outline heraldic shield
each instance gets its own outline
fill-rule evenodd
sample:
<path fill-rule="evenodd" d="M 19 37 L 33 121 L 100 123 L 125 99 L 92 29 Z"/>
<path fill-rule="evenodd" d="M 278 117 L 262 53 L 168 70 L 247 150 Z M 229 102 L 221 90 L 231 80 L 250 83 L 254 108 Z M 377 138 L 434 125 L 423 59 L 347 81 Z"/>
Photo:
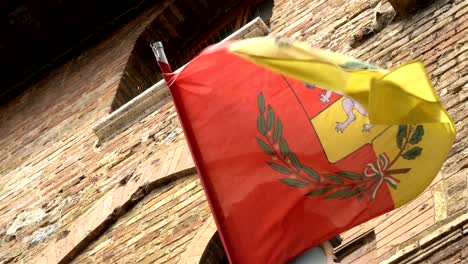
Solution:
<path fill-rule="evenodd" d="M 305 44 L 289 42 L 272 38 L 257 38 L 246 40 L 229 42 L 207 48 L 179 73 L 165 75 L 190 148 L 224 246 L 232 263 L 282 263 L 350 228 L 405 204 L 423 192 L 437 174 L 445 159 L 455 136 L 454 125 L 433 90 L 423 66 L 417 62 L 409 63 L 390 71 L 338 54 L 310 47 Z"/>
<path fill-rule="evenodd" d="M 314 186 L 306 195 L 311 196 L 318 196 L 328 199 L 342 199 L 354 197 L 359 200 L 367 198 L 373 200 L 382 184 L 386 185 L 395 193 L 391 196 L 403 198 L 399 193 L 399 188 L 410 188 L 412 192 L 416 192 L 417 184 L 421 184 L 421 191 L 427 187 L 431 179 L 424 182 L 423 178 L 417 176 L 430 172 L 429 164 L 417 161 L 425 150 L 432 149 L 431 144 L 437 140 L 438 133 L 433 134 L 434 128 L 430 126 L 430 131 L 425 131 L 425 127 L 431 124 L 407 125 L 371 125 L 367 111 L 357 102 L 345 95 L 322 89 L 310 84 L 301 85 L 294 81 L 283 78 L 297 98 L 297 102 L 304 110 L 304 114 L 311 123 L 311 133 L 315 134 L 317 141 L 310 144 L 318 152 L 323 152 L 330 164 L 334 164 L 340 167 L 340 162 L 350 157 L 372 157 L 366 165 L 350 169 L 354 166 L 344 165 L 343 169 L 321 175 L 312 167 L 302 162 L 300 155 L 296 155 L 288 145 L 287 139 L 282 136 L 283 130 L 287 129 L 287 124 L 281 122 L 281 116 L 275 117 L 274 107 L 270 105 L 264 110 L 265 99 L 263 93 L 259 94 L 259 115 L 258 128 L 260 136 L 258 140 L 258 145 L 266 154 L 273 155 L 278 162 L 268 162 L 269 166 L 276 171 L 289 177 L 280 179 L 280 181 L 292 187 L 303 188 Z M 431 153 L 423 154 L 427 158 Z"/>

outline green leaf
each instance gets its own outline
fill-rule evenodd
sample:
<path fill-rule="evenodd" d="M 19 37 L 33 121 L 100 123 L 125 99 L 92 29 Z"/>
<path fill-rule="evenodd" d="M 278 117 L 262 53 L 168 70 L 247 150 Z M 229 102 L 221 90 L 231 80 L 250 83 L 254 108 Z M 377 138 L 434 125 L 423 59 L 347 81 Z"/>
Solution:
<path fill-rule="evenodd" d="M 326 193 L 331 190 L 333 189 L 331 188 L 319 188 L 321 189 L 316 189 L 312 191 L 311 191 L 305 195 L 312 196 L 318 196 Z"/>
<path fill-rule="evenodd" d="M 297 157 L 294 153 L 290 152 L 289 155 L 289 159 L 290 157 L 291 162 L 296 169 L 299 170 L 301 169 L 301 164 Z"/>
<path fill-rule="evenodd" d="M 397 142 L 398 148 L 400 148 L 401 149 L 403 144 L 403 140 L 406 138 L 408 126 L 406 125 L 400 125 L 398 131 L 397 138 Z"/>
<path fill-rule="evenodd" d="M 336 173 L 340 174 L 339 175 L 345 178 L 352 180 L 361 180 L 362 178 L 363 177 L 359 174 L 354 172 L 346 171 L 341 171 Z"/>
<path fill-rule="evenodd" d="M 271 106 L 269 105 L 268 104 L 267 119 L 267 129 L 270 130 L 272 129 L 275 119 L 275 115 L 273 110 Z"/>
<path fill-rule="evenodd" d="M 292 187 L 301 188 L 307 187 L 308 185 L 308 183 L 293 179 L 285 178 L 279 180 L 281 181 L 281 182 Z"/>
<path fill-rule="evenodd" d="M 350 70 L 377 70 L 380 68 L 376 66 L 369 64 L 365 62 L 359 61 L 349 61 L 351 62 L 347 62 L 344 64 L 340 65 L 342 68 Z"/>
<path fill-rule="evenodd" d="M 348 198 L 358 194 L 362 192 L 364 188 L 360 188 L 356 189 L 347 189 L 339 191 L 336 192 L 326 196 L 325 198 L 329 199 L 344 198 Z"/>
<path fill-rule="evenodd" d="M 289 174 L 292 172 L 289 169 L 278 164 L 274 163 L 268 162 L 268 165 L 273 169 L 278 172 L 282 173 L 283 174 Z"/>
<path fill-rule="evenodd" d="M 279 148 L 280 146 L 280 151 L 284 158 L 285 157 L 289 154 L 289 147 L 287 142 L 282 138 L 280 140 Z"/>
<path fill-rule="evenodd" d="M 278 119 L 278 120 L 275 125 L 273 137 L 273 139 L 275 143 L 281 138 L 282 134 L 282 125 L 281 120 Z"/>
<path fill-rule="evenodd" d="M 419 143 L 422 139 L 424 135 L 424 127 L 422 125 L 418 125 L 415 130 L 411 137 L 411 140 L 410 138 L 409 143 L 413 145 Z"/>
<path fill-rule="evenodd" d="M 261 149 L 267 154 L 272 155 L 274 154 L 273 150 L 269 147 L 269 145 L 265 143 L 262 139 L 258 138 L 256 138 L 257 140 L 257 142 Z"/>
<path fill-rule="evenodd" d="M 259 115 L 257 121 L 257 127 L 258 131 L 263 135 L 266 135 L 266 130 L 265 121 L 263 115 Z"/>
<path fill-rule="evenodd" d="M 320 181 L 320 176 L 316 171 L 311 168 L 304 165 L 302 165 L 302 168 L 307 175 L 314 179 L 318 181 Z"/>
<path fill-rule="evenodd" d="M 327 174 L 323 175 L 328 179 L 332 181 L 340 183 L 344 183 L 343 179 L 335 175 Z"/>
<path fill-rule="evenodd" d="M 422 151 L 422 148 L 418 147 L 414 147 L 406 152 L 402 155 L 403 158 L 408 160 L 412 160 L 421 155 Z"/>
<path fill-rule="evenodd" d="M 263 115 L 265 110 L 265 100 L 263 94 L 264 93 L 260 93 L 258 96 L 257 100 L 258 102 L 258 107 L 261 114 Z"/>
<path fill-rule="evenodd" d="M 351 189 L 346 189 L 344 190 L 338 191 L 326 196 L 325 198 L 330 199 L 342 198 L 346 198 L 352 196 L 353 194 L 353 190 Z"/>

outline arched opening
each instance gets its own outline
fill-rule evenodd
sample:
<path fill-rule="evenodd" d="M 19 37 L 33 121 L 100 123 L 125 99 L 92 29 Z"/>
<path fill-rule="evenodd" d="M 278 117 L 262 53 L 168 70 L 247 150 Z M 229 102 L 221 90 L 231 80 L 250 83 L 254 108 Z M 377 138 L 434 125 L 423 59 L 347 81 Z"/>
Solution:
<path fill-rule="evenodd" d="M 261 17 L 267 24 L 272 14 L 273 0 L 259 0 L 253 1 L 231 0 L 222 1 L 212 0 L 195 0 L 191 1 L 175 0 L 156 17 L 139 37 L 136 42 L 129 58 L 111 107 L 111 113 L 162 79 L 162 77 L 149 44 L 159 41 L 163 42 L 167 56 L 173 69 L 177 69 L 188 62 L 206 47 L 222 40 L 238 30 L 247 23 L 256 17 Z"/>
<path fill-rule="evenodd" d="M 334 260 L 333 247 L 331 242 L 326 242 L 318 246 L 312 248 L 306 251 L 289 262 L 289 264 L 331 264 L 335 263 Z M 216 231 L 208 243 L 200 259 L 200 264 L 229 264 L 229 261 L 218 232 Z"/>
<path fill-rule="evenodd" d="M 199 263 L 202 264 L 229 264 L 229 262 L 228 258 L 224 249 L 219 235 L 216 231 L 214 235 L 213 235 L 204 251 Z"/>
<path fill-rule="evenodd" d="M 323 248 L 319 246 L 318 246 L 308 250 L 290 262 L 288 263 L 293 264 L 308 264 L 312 263 L 317 264 L 327 264 L 328 262 L 327 255 Z"/>

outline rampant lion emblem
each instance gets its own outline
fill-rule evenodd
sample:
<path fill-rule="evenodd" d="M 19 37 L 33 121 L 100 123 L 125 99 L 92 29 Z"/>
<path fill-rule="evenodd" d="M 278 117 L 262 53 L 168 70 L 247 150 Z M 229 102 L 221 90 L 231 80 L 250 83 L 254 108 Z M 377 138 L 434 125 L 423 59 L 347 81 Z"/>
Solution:
<path fill-rule="evenodd" d="M 346 120 L 342 122 L 338 121 L 336 123 L 336 131 L 343 133 L 348 126 L 354 121 L 356 120 L 356 117 L 352 110 L 355 110 L 363 116 L 368 117 L 368 114 L 365 108 L 363 107 L 356 101 L 342 93 L 335 91 L 335 93 L 339 94 L 345 98 L 342 103 L 342 107 L 347 116 Z M 330 104 L 330 98 L 333 92 L 330 90 L 325 90 L 315 86 L 306 83 L 305 86 L 311 89 L 320 89 L 325 92 L 320 95 L 320 101 L 323 103 Z M 364 124 L 362 128 L 362 132 L 370 132 L 373 126 L 374 125 L 368 124 Z"/>

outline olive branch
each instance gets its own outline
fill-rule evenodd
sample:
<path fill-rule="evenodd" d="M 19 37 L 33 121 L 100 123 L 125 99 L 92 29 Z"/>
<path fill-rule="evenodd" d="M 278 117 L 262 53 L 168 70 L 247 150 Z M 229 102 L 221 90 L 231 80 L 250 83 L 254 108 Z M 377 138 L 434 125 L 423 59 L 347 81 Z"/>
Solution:
<path fill-rule="evenodd" d="M 257 99 L 259 114 L 257 118 L 257 128 L 259 135 L 256 139 L 261 150 L 272 158 L 266 162 L 269 167 L 283 176 L 278 180 L 284 184 L 296 188 L 307 189 L 306 196 L 320 196 L 326 199 L 342 199 L 355 197 L 360 201 L 366 194 L 370 193 L 370 200 L 375 199 L 377 191 L 384 181 L 391 187 L 396 189 L 399 181 L 390 175 L 395 174 L 403 174 L 409 172 L 409 168 L 389 170 L 400 157 L 410 160 L 416 158 L 422 154 L 422 148 L 414 146 L 421 141 L 424 134 L 424 130 L 423 126 L 419 125 L 414 128 L 412 126 L 400 125 L 397 136 L 397 144 L 400 152 L 390 161 L 385 153 L 379 155 L 375 163 L 369 163 L 364 169 L 362 173 L 347 171 L 339 171 L 332 173 L 320 174 L 310 166 L 303 164 L 296 154 L 292 151 L 283 136 L 283 125 L 279 117 L 277 117 L 271 105 L 265 106 L 265 98 L 261 92 Z"/>

